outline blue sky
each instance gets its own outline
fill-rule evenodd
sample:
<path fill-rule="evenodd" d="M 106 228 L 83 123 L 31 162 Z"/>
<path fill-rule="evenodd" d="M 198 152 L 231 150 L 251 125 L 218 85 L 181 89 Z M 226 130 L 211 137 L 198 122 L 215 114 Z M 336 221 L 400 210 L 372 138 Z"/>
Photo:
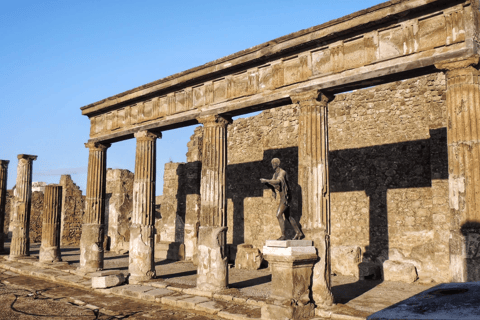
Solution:
<path fill-rule="evenodd" d="M 89 134 L 89 119 L 81 114 L 80 107 L 119 93 L 293 32 L 329 21 L 382 2 L 377 0 L 297 1 L 270 0 L 254 1 L 126 1 L 96 0 L 42 1 L 0 0 L 0 159 L 9 160 L 8 189 L 14 186 L 16 178 L 17 154 L 25 153 L 39 155 L 33 166 L 33 180 L 58 184 L 61 174 L 70 174 L 85 194 L 88 151 L 84 146 Z M 186 145 L 193 130 L 193 126 L 164 132 L 162 139 L 157 141 L 157 195 L 163 194 L 163 165 L 168 161 L 185 162 Z M 134 170 L 135 141 L 133 139 L 114 144 L 108 151 L 107 167 Z"/>

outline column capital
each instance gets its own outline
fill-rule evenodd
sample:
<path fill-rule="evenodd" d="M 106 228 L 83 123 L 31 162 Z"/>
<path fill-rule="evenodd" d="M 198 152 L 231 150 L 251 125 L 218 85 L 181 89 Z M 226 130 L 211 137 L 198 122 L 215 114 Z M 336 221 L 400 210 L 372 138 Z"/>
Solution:
<path fill-rule="evenodd" d="M 31 161 L 32 161 L 36 160 L 38 156 L 34 155 L 23 154 L 19 154 L 18 156 L 17 154 L 17 158 L 20 160 L 21 159 L 25 159 Z"/>
<path fill-rule="evenodd" d="M 461 58 L 446 60 L 435 64 L 435 67 L 440 70 L 442 70 L 448 72 L 465 69 L 467 69 L 471 68 L 476 70 L 476 66 L 478 65 L 480 60 L 480 56 L 479 55 L 475 55 L 467 58 Z"/>
<path fill-rule="evenodd" d="M 308 105 L 317 105 L 325 107 L 327 106 L 328 102 L 332 100 L 332 99 L 324 94 L 319 90 L 312 90 L 310 91 L 302 92 L 298 93 L 294 93 L 290 94 L 290 97 L 292 101 L 292 103 L 297 104 L 301 106 Z"/>
<path fill-rule="evenodd" d="M 162 138 L 162 134 L 160 133 L 154 133 L 150 131 L 146 130 L 142 131 L 139 131 L 134 134 L 134 136 L 137 140 L 138 141 L 155 141 L 156 139 L 160 139 Z"/>
<path fill-rule="evenodd" d="M 197 118 L 197 121 L 201 124 L 205 126 L 222 126 L 226 127 L 228 124 L 232 123 L 232 119 L 229 117 L 218 115 L 209 115 L 207 116 L 201 116 Z"/>
<path fill-rule="evenodd" d="M 110 147 L 111 145 L 110 143 L 98 142 L 87 142 L 86 144 L 85 142 L 85 147 L 91 150 L 96 151 L 104 151 Z"/>
<path fill-rule="evenodd" d="M 8 169 L 9 162 L 11 161 L 7 160 L 0 160 L 0 167 L 2 167 L 6 169 L 7 167 Z"/>

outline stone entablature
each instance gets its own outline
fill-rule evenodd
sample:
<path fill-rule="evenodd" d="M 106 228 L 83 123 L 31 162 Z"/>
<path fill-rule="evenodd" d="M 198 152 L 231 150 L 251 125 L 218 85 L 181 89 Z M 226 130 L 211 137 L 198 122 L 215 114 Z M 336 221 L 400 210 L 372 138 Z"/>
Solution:
<path fill-rule="evenodd" d="M 90 138 L 94 141 L 116 141 L 131 138 L 136 131 L 156 128 L 161 130 L 195 123 L 198 116 L 210 114 L 234 114 L 262 104 L 272 106 L 290 103 L 290 92 L 317 89 L 339 91 L 385 81 L 383 77 L 391 77 L 398 73 L 420 68 L 430 67 L 442 60 L 470 56 L 476 53 L 475 39 L 477 32 L 476 1 L 406 0 L 388 2 L 346 17 L 283 37 L 193 69 L 129 91 L 82 108 L 82 114 L 89 116 L 91 123 Z"/>

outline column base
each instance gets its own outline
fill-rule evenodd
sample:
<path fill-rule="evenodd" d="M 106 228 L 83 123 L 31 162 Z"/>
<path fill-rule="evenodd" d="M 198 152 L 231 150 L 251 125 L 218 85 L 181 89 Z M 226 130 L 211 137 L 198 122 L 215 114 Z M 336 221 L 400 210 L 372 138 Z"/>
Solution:
<path fill-rule="evenodd" d="M 269 320 L 288 319 L 296 320 L 305 319 L 310 319 L 315 316 L 315 307 L 313 303 L 310 303 L 306 305 L 296 305 L 291 303 L 291 301 L 287 301 L 283 304 L 277 303 L 279 304 L 267 304 L 261 307 L 261 319 Z"/>
<path fill-rule="evenodd" d="M 197 289 L 205 291 L 216 292 L 228 288 L 228 257 L 224 254 L 225 250 L 224 240 L 227 232 L 227 227 L 200 227 L 198 235 L 198 245 L 197 252 L 198 256 Z"/>
<path fill-rule="evenodd" d="M 30 239 L 25 237 L 21 237 L 15 236 L 15 229 L 14 231 L 14 235 L 12 238 L 10 248 L 10 257 L 15 258 L 27 257 L 30 256 L 29 250 L 30 248 Z"/>
<path fill-rule="evenodd" d="M 82 224 L 82 233 L 80 243 L 80 266 L 78 270 L 85 273 L 94 272 L 103 270 L 104 262 L 103 237 L 104 239 L 104 225 L 100 224 Z"/>
<path fill-rule="evenodd" d="M 450 239 L 450 268 L 452 277 L 451 282 L 473 282 L 480 281 L 480 250 L 477 249 L 480 247 L 480 230 L 476 228 L 464 228 L 459 231 L 452 231 Z"/>
<path fill-rule="evenodd" d="M 45 247 L 41 246 L 40 248 L 39 257 L 39 262 L 44 263 L 60 262 L 62 261 L 61 256 L 60 249 L 58 246 L 50 247 Z"/>
<path fill-rule="evenodd" d="M 137 224 L 132 224 L 130 227 L 130 239 L 129 262 L 129 283 L 132 284 L 149 280 L 155 277 L 156 273 L 154 259 L 154 227 Z"/>

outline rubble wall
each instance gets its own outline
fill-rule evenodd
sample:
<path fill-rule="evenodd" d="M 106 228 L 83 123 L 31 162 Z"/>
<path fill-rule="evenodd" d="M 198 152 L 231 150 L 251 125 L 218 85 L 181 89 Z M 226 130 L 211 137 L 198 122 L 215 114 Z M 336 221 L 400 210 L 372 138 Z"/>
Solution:
<path fill-rule="evenodd" d="M 82 220 L 85 207 L 85 197 L 79 187 L 75 184 L 70 175 L 62 175 L 59 183 L 62 187 L 62 210 L 61 241 L 61 245 L 71 245 L 78 246 L 80 243 L 82 224 Z"/>
<path fill-rule="evenodd" d="M 451 218 L 448 208 L 448 163 L 446 137 L 446 93 L 445 78 L 441 72 L 429 75 L 337 95 L 329 105 L 329 159 L 331 202 L 331 245 L 336 246 L 357 246 L 361 248 L 363 261 L 405 260 L 415 264 L 421 277 L 442 281 L 449 280 L 448 239 Z M 235 245 L 248 242 L 261 250 L 266 239 L 276 239 L 281 235 L 275 215 L 279 199 L 273 199 L 271 191 L 260 183 L 259 178 L 272 178 L 271 158 L 279 157 L 282 162 L 281 166 L 288 172 L 292 194 L 291 214 L 302 223 L 301 211 L 301 191 L 297 181 L 298 161 L 298 109 L 292 105 L 264 111 L 253 117 L 235 120 L 228 128 L 227 196 L 228 200 L 228 243 Z M 166 190 L 170 196 L 165 196 L 165 200 L 174 198 L 180 188 L 178 182 L 186 179 L 177 168 L 182 164 L 166 164 L 165 177 Z M 197 129 L 190 140 L 187 161 L 201 160 L 199 145 L 202 131 Z M 162 205 L 163 229 L 174 228 L 174 218 L 165 219 L 169 212 L 175 212 L 175 208 Z M 287 235 L 293 235 L 293 230 L 287 227 Z"/>
<path fill-rule="evenodd" d="M 110 250 L 118 252 L 129 250 L 131 218 L 133 209 L 133 190 L 134 174 L 128 170 L 120 169 L 112 169 L 108 168 L 106 176 L 106 193 L 105 218 L 107 234 L 110 239 Z"/>

